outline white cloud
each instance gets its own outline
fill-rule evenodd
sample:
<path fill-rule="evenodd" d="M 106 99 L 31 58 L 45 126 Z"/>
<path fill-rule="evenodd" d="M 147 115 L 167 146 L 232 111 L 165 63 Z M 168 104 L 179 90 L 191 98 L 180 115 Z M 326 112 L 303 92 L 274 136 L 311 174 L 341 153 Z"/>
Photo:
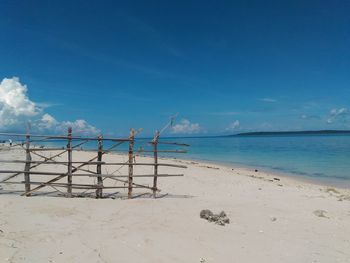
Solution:
<path fill-rule="evenodd" d="M 1 81 L 0 86 L 0 128 L 10 126 L 16 126 L 20 124 L 23 120 L 37 115 L 40 113 L 40 109 L 36 106 L 34 102 L 30 101 L 27 95 L 27 87 L 19 82 L 19 79 L 14 77 L 15 78 L 9 79 L 5 78 Z"/>
<path fill-rule="evenodd" d="M 198 133 L 202 131 L 202 129 L 198 123 L 192 123 L 188 120 L 186 119 L 182 119 L 179 124 L 174 125 L 171 130 L 172 133 L 177 134 L 193 134 Z"/>
<path fill-rule="evenodd" d="M 240 124 L 239 120 L 234 120 L 236 121 L 231 122 L 227 128 L 224 130 L 227 131 L 231 132 L 236 130 L 239 129 L 240 125 Z"/>
<path fill-rule="evenodd" d="M 264 97 L 266 98 L 260 98 L 259 100 L 264 102 L 273 103 L 277 102 L 277 100 L 272 98 Z"/>
<path fill-rule="evenodd" d="M 274 127 L 273 125 L 268 122 L 264 122 L 260 125 L 260 129 L 263 131 L 271 131 Z"/>
<path fill-rule="evenodd" d="M 17 77 L 5 78 L 0 82 L 0 130 L 5 131 L 11 131 L 16 130 L 21 131 L 25 130 L 26 124 L 31 121 L 32 125 L 32 131 L 39 132 L 43 132 L 43 131 L 55 133 L 65 133 L 68 126 L 72 126 L 74 133 L 92 134 L 96 134 L 100 132 L 97 128 L 89 124 L 85 120 L 67 121 L 57 121 L 54 117 L 49 114 L 44 112 L 45 104 L 41 104 L 31 101 L 27 94 L 27 89 L 26 85 L 22 85 Z"/>
<path fill-rule="evenodd" d="M 212 115 L 225 116 L 239 115 L 242 113 L 233 111 L 229 111 L 227 112 L 213 112 L 208 114 Z"/>
<path fill-rule="evenodd" d="M 51 130 L 55 128 L 59 123 L 54 117 L 49 114 L 45 113 L 41 118 L 38 124 L 39 129 L 44 130 Z"/>
<path fill-rule="evenodd" d="M 344 119 L 348 116 L 349 112 L 347 108 L 343 108 L 335 109 L 337 108 L 330 110 L 329 118 L 327 119 L 327 123 L 330 124 L 334 123 L 335 122 L 340 120 L 344 121 Z"/>
<path fill-rule="evenodd" d="M 320 116 L 316 115 L 308 115 L 304 114 L 300 116 L 300 118 L 305 120 L 320 119 Z"/>
<path fill-rule="evenodd" d="M 61 122 L 61 124 L 57 127 L 63 131 L 64 132 L 66 131 L 68 127 L 72 127 L 73 132 L 76 133 L 88 135 L 89 134 L 99 134 L 101 131 L 95 127 L 87 123 L 85 120 L 80 119 L 72 122 L 71 121 L 67 121 Z"/>

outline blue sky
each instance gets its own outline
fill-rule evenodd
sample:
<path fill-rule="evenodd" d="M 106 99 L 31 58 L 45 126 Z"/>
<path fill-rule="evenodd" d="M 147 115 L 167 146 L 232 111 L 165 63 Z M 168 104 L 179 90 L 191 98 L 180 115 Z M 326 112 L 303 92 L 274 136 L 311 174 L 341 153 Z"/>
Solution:
<path fill-rule="evenodd" d="M 1 1 L 0 31 L 0 79 L 18 77 L 18 81 L 8 82 L 0 95 L 0 118 L 0 130 L 20 129 L 23 121 L 29 119 L 49 129 L 49 124 L 39 122 L 52 117 L 57 125 L 76 124 L 76 120 L 84 120 L 87 129 L 95 128 L 105 133 L 125 135 L 130 127 L 143 127 L 145 135 L 152 134 L 154 130 L 163 126 L 171 115 L 178 113 L 177 124 L 169 133 L 176 134 L 220 134 L 262 130 L 350 129 L 350 1 L 126 1 L 12 1 Z M 33 113 L 14 112 L 19 104 L 9 103 L 4 96 L 19 85 L 26 85 L 27 89 L 20 92 L 23 98 L 27 100 L 25 110 L 31 101 L 36 108 Z"/>

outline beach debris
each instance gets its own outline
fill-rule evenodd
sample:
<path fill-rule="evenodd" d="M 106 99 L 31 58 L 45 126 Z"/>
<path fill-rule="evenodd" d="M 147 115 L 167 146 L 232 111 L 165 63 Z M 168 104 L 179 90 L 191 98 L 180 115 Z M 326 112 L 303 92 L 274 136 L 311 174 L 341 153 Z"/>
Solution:
<path fill-rule="evenodd" d="M 210 216 L 213 216 L 213 214 L 210 210 L 206 209 L 205 209 L 201 211 L 200 214 L 200 218 L 207 219 L 209 219 Z"/>
<path fill-rule="evenodd" d="M 230 219 L 229 219 L 224 211 L 222 211 L 218 214 L 214 214 L 211 210 L 207 209 L 205 209 L 200 212 L 200 218 L 207 220 L 209 222 L 213 222 L 216 224 L 223 226 L 230 223 Z"/>
<path fill-rule="evenodd" d="M 350 195 L 341 195 L 338 197 L 342 200 L 341 201 L 345 200 L 350 201 Z"/>
<path fill-rule="evenodd" d="M 333 188 L 329 187 L 325 189 L 320 189 L 320 191 L 323 191 L 327 193 L 331 196 L 332 196 L 336 197 L 338 201 L 342 201 L 347 200 L 345 201 L 350 201 L 350 195 L 348 194 L 344 194 L 344 192 L 338 191 L 340 190 Z"/>
<path fill-rule="evenodd" d="M 200 258 L 199 262 L 201 263 L 205 263 L 207 261 L 203 258 Z"/>
<path fill-rule="evenodd" d="M 255 172 L 258 172 L 258 169 L 255 169 Z"/>
<path fill-rule="evenodd" d="M 327 188 L 326 191 L 327 192 L 329 193 L 340 194 L 340 192 L 333 188 Z"/>
<path fill-rule="evenodd" d="M 273 222 L 277 220 L 277 218 L 275 217 L 270 217 L 270 220 Z"/>
<path fill-rule="evenodd" d="M 326 213 L 328 213 L 324 210 L 316 210 L 312 213 L 315 215 L 319 217 L 330 218 L 326 216 Z"/>
<path fill-rule="evenodd" d="M 281 181 L 280 180 L 279 178 L 274 178 L 276 177 L 272 178 L 277 181 Z"/>
<path fill-rule="evenodd" d="M 220 168 L 211 166 L 206 166 L 206 168 L 213 169 L 217 169 L 218 170 Z"/>

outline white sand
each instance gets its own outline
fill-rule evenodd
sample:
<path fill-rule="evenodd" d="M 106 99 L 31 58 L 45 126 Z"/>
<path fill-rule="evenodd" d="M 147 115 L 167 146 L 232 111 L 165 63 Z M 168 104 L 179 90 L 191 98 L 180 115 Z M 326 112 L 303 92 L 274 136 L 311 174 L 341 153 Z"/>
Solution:
<path fill-rule="evenodd" d="M 329 188 L 278 176 L 280 181 L 272 179 L 277 176 L 246 169 L 233 169 L 223 166 L 187 161 L 173 160 L 174 163 L 186 163 L 185 177 L 167 178 L 159 178 L 159 185 L 162 190 L 161 194 L 170 194 L 162 198 L 154 199 L 146 196 L 128 200 L 123 198 L 98 200 L 90 198 L 70 198 L 43 196 L 22 197 L 17 193 L 0 195 L 0 262 L 241 262 L 292 262 L 350 262 L 350 190 Z M 202 209 L 210 209 L 214 212 L 226 211 L 232 223 L 225 226 L 216 225 L 200 218 L 199 214 Z M 10 158 L 23 159 L 23 153 L 4 151 L 0 155 L 1 159 Z M 182 172 L 178 169 L 160 167 L 160 173 Z M 90 153 L 77 152 L 80 160 L 88 160 Z M 3 185 L 4 190 L 21 189 L 25 186 Z M 126 160 L 125 156 L 109 155 L 108 160 Z M 1 169 L 10 168 L 22 169 L 23 165 L 1 165 Z M 319 217 L 313 213 L 317 210 L 325 210 L 325 217 Z M 151 161 L 147 158 L 136 158 L 137 162 Z M 149 168 L 135 173 L 151 173 Z M 41 189 L 47 192 L 53 189 L 48 187 Z M 17 180 L 24 180 L 22 174 Z M 125 195 L 124 189 L 119 195 Z M 152 179 L 147 180 L 151 186 Z M 51 169 L 56 171 L 61 168 Z M 110 167 L 109 172 L 114 170 Z"/>

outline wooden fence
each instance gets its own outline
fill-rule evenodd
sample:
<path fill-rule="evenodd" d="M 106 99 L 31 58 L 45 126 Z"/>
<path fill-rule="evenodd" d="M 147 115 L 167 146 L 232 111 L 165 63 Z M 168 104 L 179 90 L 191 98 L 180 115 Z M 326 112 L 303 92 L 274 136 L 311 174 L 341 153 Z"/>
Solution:
<path fill-rule="evenodd" d="M 109 189 L 126 189 L 128 198 L 132 198 L 135 189 L 143 189 L 150 190 L 155 198 L 160 189 L 158 187 L 158 178 L 167 177 L 183 176 L 184 174 L 160 173 L 160 167 L 188 168 L 186 166 L 169 162 L 159 162 L 159 153 L 186 153 L 186 150 L 180 149 L 159 149 L 159 145 L 172 145 L 172 148 L 176 147 L 186 147 L 190 145 L 175 142 L 161 141 L 159 132 L 156 132 L 154 138 L 150 140 L 141 139 L 137 140 L 135 130 L 131 129 L 129 137 L 125 138 L 108 138 L 101 136 L 93 137 L 73 136 L 72 128 L 68 128 L 67 135 L 54 136 L 46 135 L 17 134 L 9 133 L 0 133 L 0 135 L 9 138 L 18 138 L 19 143 L 15 143 L 9 148 L 18 148 L 25 151 L 25 160 L 11 159 L 0 159 L 0 184 L 20 185 L 24 184 L 24 191 L 21 195 L 30 196 L 45 187 L 51 187 L 55 189 L 67 189 L 63 193 L 68 197 L 79 196 L 82 190 L 92 190 L 97 199 L 105 197 L 103 192 Z M 119 152 L 123 152 L 115 148 L 128 144 L 127 157 L 127 161 L 123 162 L 108 161 L 103 157 L 110 153 Z M 122 167 L 127 166 L 127 174 L 118 174 L 106 172 L 102 167 Z M 146 174 L 136 174 L 133 168 L 142 166 L 153 167 L 153 172 Z M 75 162 L 74 157 L 82 153 L 76 154 L 77 150 L 89 153 L 92 157 L 85 161 L 79 160 Z M 38 143 L 50 143 L 54 142 L 67 142 L 65 147 L 49 147 L 38 146 Z M 136 162 L 136 156 L 145 155 L 145 154 L 152 158 L 152 162 Z M 82 150 L 82 145 L 93 142 L 96 143 L 96 149 Z M 25 169 L 3 169 L 4 164 L 12 164 L 18 167 L 22 164 Z M 90 183 L 86 183 L 74 182 L 81 177 L 97 179 Z M 154 180 L 150 183 L 137 183 L 135 178 L 151 178 Z M 135 142 L 145 142 L 147 147 L 135 149 Z M 54 166 L 48 171 L 39 170 L 45 165 Z M 110 185 L 106 184 L 107 180 L 112 180 L 122 185 Z M 39 175 L 41 178 L 54 177 L 48 180 L 32 180 Z M 55 166 L 64 166 L 65 171 L 55 171 Z M 23 174 L 23 181 L 15 181 L 11 180 L 21 176 Z M 96 171 L 84 168 L 94 166 Z M 111 145 L 105 149 L 104 145 L 107 142 Z M 62 181 L 65 177 L 67 181 Z M 34 161 L 32 157 L 36 157 Z"/>

